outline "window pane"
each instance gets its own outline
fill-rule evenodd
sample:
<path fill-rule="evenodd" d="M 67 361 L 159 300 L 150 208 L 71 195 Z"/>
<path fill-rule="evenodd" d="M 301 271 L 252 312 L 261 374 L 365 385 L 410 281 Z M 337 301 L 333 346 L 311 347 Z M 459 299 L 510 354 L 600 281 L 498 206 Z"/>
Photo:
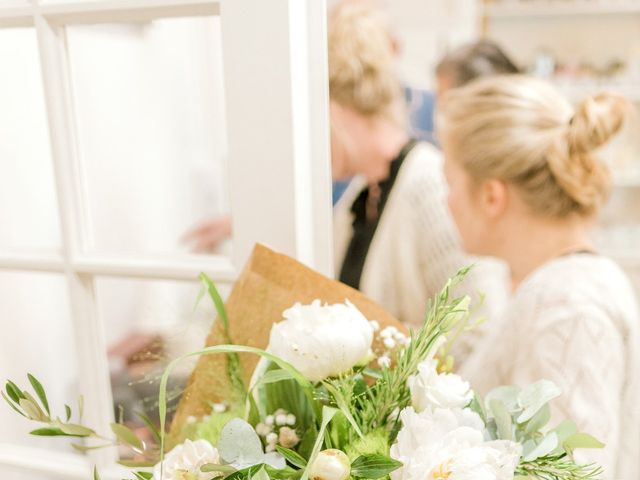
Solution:
<path fill-rule="evenodd" d="M 53 415 L 64 417 L 64 405 L 69 404 L 77 414 L 77 371 L 76 352 L 66 284 L 63 276 L 54 274 L 10 273 L 0 271 L 0 325 L 2 333 L 0 337 L 0 378 L 3 390 L 5 379 L 11 379 L 25 389 L 31 390 L 26 376 L 28 372 L 36 376 L 45 388 Z M 4 405 L 0 410 L 0 443 L 4 442 L 71 453 L 75 452 L 65 439 L 31 436 L 27 433 L 41 426 L 25 419 Z"/>
<path fill-rule="evenodd" d="M 0 139 L 0 216 L 0 250 L 31 249 L 51 249 L 60 247 L 60 237 L 52 163 L 50 153 L 45 107 L 35 31 L 30 28 L 0 29 L 0 56 L 3 66 L 0 76 Z"/>
<path fill-rule="evenodd" d="M 201 286 L 195 282 L 152 281 L 111 278 L 98 278 L 96 282 L 99 308 L 105 326 L 114 399 L 114 409 L 123 408 L 125 421 L 145 439 L 151 441 L 141 423 L 132 415 L 133 411 L 143 411 L 156 420 L 159 381 L 164 369 L 170 360 L 199 349 L 204 345 L 215 315 L 215 309 L 209 298 L 203 298 L 198 307 L 194 308 Z M 178 366 L 169 383 L 171 401 L 170 406 L 175 406 L 195 362 L 195 358 Z M 221 292 L 226 295 L 228 290 L 223 288 Z"/>
<path fill-rule="evenodd" d="M 68 42 L 72 67 L 81 147 L 93 236 L 91 250 L 113 253 L 167 253 L 186 252 L 191 246 L 180 241 L 186 231 L 207 217 L 217 217 L 228 213 L 224 160 L 227 153 L 222 82 L 219 18 L 214 17 L 157 20 L 149 23 L 72 26 L 68 28 Z M 228 244 L 222 251 L 228 253 Z"/>

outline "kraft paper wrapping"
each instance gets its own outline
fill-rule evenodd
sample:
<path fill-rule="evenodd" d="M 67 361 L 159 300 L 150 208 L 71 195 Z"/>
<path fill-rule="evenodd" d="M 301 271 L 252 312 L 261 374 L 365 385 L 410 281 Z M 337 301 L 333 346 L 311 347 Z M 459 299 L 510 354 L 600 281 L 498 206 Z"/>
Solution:
<path fill-rule="evenodd" d="M 347 298 L 370 320 L 377 320 L 382 328 L 392 325 L 406 332 L 405 327 L 381 307 L 355 289 L 321 275 L 291 258 L 257 244 L 243 271 L 236 282 L 226 303 L 226 308 L 230 325 L 230 336 L 235 344 L 263 348 L 267 347 L 272 324 L 282 320 L 282 312 L 296 303 L 311 303 L 315 298 L 330 304 L 344 302 Z M 223 402 L 231 390 L 226 374 L 226 355 L 202 355 L 195 366 L 179 404 L 172 423 L 171 436 L 179 435 L 189 416 L 199 417 L 210 413 L 212 402 Z M 259 359 L 257 355 L 241 354 L 240 359 L 247 384 Z M 225 343 L 220 322 L 215 321 L 206 342 L 207 346 Z M 374 344 L 374 351 L 381 347 Z"/>

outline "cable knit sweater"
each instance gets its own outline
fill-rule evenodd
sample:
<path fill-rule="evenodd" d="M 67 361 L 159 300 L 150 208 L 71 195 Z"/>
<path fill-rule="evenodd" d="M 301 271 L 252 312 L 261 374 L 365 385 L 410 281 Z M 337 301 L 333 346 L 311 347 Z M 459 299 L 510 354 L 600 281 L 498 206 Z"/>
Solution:
<path fill-rule="evenodd" d="M 552 402 L 552 425 L 567 417 L 575 420 L 580 429 L 607 443 L 605 449 L 577 451 L 578 460 L 601 463 L 605 470 L 604 479 L 637 480 L 640 476 L 640 344 L 638 324 L 640 317 L 632 288 L 622 269 L 606 258 L 589 254 L 575 254 L 549 262 L 530 275 L 518 288 L 500 321 L 493 324 L 460 369 L 460 373 L 482 394 L 496 386 L 504 384 L 526 385 L 543 378 L 555 382 L 563 391 L 563 395 Z"/>

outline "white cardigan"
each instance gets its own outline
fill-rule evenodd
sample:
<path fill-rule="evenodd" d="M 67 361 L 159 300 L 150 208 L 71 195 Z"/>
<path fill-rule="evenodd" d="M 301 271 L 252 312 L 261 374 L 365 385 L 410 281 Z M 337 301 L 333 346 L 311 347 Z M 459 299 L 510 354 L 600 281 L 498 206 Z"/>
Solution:
<path fill-rule="evenodd" d="M 424 318 L 428 301 L 441 290 L 448 278 L 455 274 L 459 268 L 478 262 L 465 256 L 461 248 L 457 233 L 446 204 L 446 182 L 442 170 L 442 155 L 436 148 L 426 143 L 418 143 L 406 156 L 388 198 L 367 255 L 360 282 L 360 290 L 399 319 L 413 326 L 420 325 Z M 495 264 L 483 260 L 456 293 L 487 294 L 483 312 L 492 316 L 504 304 L 506 296 L 506 272 Z M 365 185 L 362 179 L 355 178 L 334 208 L 334 247 L 336 275 L 339 274 L 353 231 L 353 217 L 351 206 Z"/>
<path fill-rule="evenodd" d="M 506 384 L 526 385 L 541 379 L 551 380 L 563 390 L 563 395 L 552 402 L 552 428 L 562 419 L 568 417 L 577 422 L 580 429 L 607 443 L 604 450 L 577 450 L 576 455 L 579 460 L 600 463 L 605 469 L 604 479 L 636 480 L 640 474 L 640 360 L 639 313 L 632 287 L 622 270 L 608 258 L 587 254 L 575 254 L 549 262 L 530 275 L 519 287 L 509 304 L 502 319 L 490 326 L 490 330 L 459 371 L 482 395 L 495 386 Z"/>

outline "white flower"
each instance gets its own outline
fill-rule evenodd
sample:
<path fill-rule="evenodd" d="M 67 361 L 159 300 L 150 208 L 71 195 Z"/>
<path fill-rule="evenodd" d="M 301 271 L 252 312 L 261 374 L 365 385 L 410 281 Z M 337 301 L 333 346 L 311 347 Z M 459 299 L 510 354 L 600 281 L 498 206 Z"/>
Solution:
<path fill-rule="evenodd" d="M 207 440 L 199 440 L 193 441 L 187 440 L 182 444 L 178 445 L 167 454 L 162 462 L 163 468 L 162 480 L 181 480 L 184 478 L 192 478 L 198 480 L 207 480 L 211 478 L 211 473 L 204 473 L 199 470 L 203 465 L 211 463 L 219 463 L 219 455 L 217 450 Z M 160 480 L 161 463 L 157 463 L 154 468 L 154 480 Z"/>
<path fill-rule="evenodd" d="M 460 376 L 453 374 L 438 374 L 437 369 L 437 362 L 432 359 L 427 359 L 419 364 L 418 369 L 418 374 L 410 377 L 407 382 L 411 392 L 412 402 L 415 409 L 419 412 L 431 408 L 462 408 L 467 406 L 473 398 L 473 393 L 468 382 L 464 381 Z"/>
<path fill-rule="evenodd" d="M 293 365 L 312 382 L 317 382 L 331 376 L 335 376 L 347 371 L 359 363 L 367 360 L 370 353 L 373 337 L 373 330 L 370 324 L 358 309 L 350 303 L 322 306 L 319 300 L 315 300 L 311 305 L 297 304 L 283 313 L 285 320 L 272 326 L 268 350 Z"/>
<path fill-rule="evenodd" d="M 469 409 L 444 409 L 426 410 L 418 414 L 410 407 L 401 412 L 401 419 L 403 426 L 398 435 L 396 443 L 391 447 L 391 457 L 402 462 L 404 466 L 391 474 L 392 480 L 512 480 L 521 454 L 521 445 L 508 441 L 499 441 L 485 442 L 483 433 L 484 425 L 480 417 Z"/>
<path fill-rule="evenodd" d="M 349 459 L 345 453 L 339 450 L 333 449 L 330 449 L 319 452 L 315 460 L 309 469 L 309 478 L 312 480 L 346 480 L 349 478 L 351 469 Z"/>

